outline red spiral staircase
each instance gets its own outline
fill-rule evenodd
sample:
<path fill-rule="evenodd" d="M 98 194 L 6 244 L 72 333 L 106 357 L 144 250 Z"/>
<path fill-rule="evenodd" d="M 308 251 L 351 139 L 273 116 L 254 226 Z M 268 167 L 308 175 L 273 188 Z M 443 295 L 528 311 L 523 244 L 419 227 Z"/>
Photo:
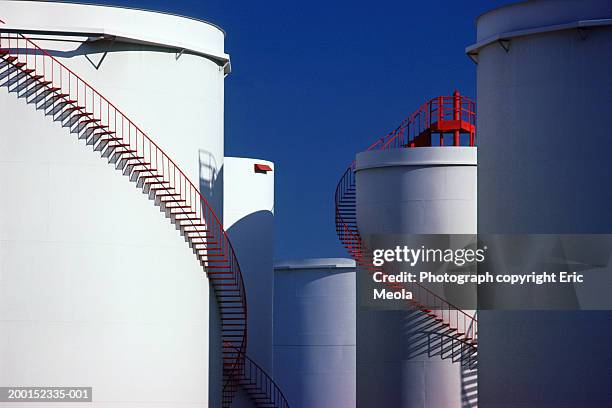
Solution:
<path fill-rule="evenodd" d="M 425 353 L 458 362 L 468 369 L 475 369 L 477 365 L 477 319 L 417 283 L 409 284 L 387 283 L 388 287 L 395 289 L 408 288 L 413 294 L 413 299 L 409 301 L 414 310 L 412 318 L 412 332 L 416 333 L 411 340 L 411 349 L 415 355 Z M 440 96 L 425 103 L 391 132 L 374 143 L 367 150 L 381 150 L 449 145 L 456 146 L 475 146 L 475 103 L 456 92 L 451 96 Z M 357 224 L 356 203 L 355 162 L 353 161 L 341 178 L 335 193 L 335 214 L 336 230 L 340 240 L 359 267 L 372 273 L 383 272 L 382 268 L 374 265 L 371 252 L 363 243 Z"/>
<path fill-rule="evenodd" d="M 222 224 L 207 201 L 174 161 L 126 115 L 88 83 L 22 33 L 0 33 L 0 56 L 6 85 L 44 109 L 46 113 L 70 129 L 70 133 L 75 134 L 133 182 L 158 205 L 185 238 L 207 275 L 216 295 L 220 313 L 224 383 L 222 397 L 222 407 L 229 408 L 238 388 L 244 388 L 257 407 L 289 407 L 280 389 L 268 375 L 245 355 L 247 338 L 247 306 L 245 288 L 237 258 Z"/>

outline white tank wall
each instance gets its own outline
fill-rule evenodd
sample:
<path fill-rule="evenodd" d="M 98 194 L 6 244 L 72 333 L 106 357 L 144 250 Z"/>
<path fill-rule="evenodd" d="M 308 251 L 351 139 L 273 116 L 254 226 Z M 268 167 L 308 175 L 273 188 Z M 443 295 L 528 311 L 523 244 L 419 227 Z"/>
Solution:
<path fill-rule="evenodd" d="M 356 404 L 355 359 L 355 261 L 348 259 L 307 259 L 298 261 L 276 262 L 275 267 L 274 320 L 274 366 L 275 378 L 292 408 L 354 408 Z"/>
<path fill-rule="evenodd" d="M 198 261 L 176 229 L 145 195 L 83 142 L 2 85 L 0 89 L 0 110 L 4 129 L 0 134 L 0 334 L 0 385 L 62 386 L 69 385 L 94 386 L 94 407 L 150 407 L 164 404 L 199 407 L 208 405 L 209 359 L 218 360 L 219 349 L 209 350 L 209 284 Z M 112 101 L 157 141 L 197 185 L 202 177 L 213 180 L 207 166 L 213 162 L 217 173 L 223 161 L 223 73 L 217 63 L 201 56 L 184 54 L 177 60 L 172 49 L 123 43 L 117 40 L 97 71 L 84 55 L 97 62 L 109 43 L 84 44 L 71 42 L 39 41 Z M 204 40 L 219 51 L 223 49 L 223 33 L 215 27 L 188 19 L 146 12 L 60 3 L 1 1 L 2 20 L 31 29 L 41 24 L 68 29 L 115 24 L 115 29 L 147 36 L 157 26 L 180 30 L 195 41 Z"/>
<path fill-rule="evenodd" d="M 610 51 L 612 44 L 612 3 L 604 0 L 567 0 L 563 1 L 531 1 L 508 6 L 487 13 L 477 19 L 478 44 L 469 50 L 477 55 L 477 82 L 479 153 L 479 231 L 496 233 L 612 233 L 612 216 L 609 210 L 612 193 L 609 187 L 612 115 L 612 59 Z M 609 406 L 612 400 L 610 395 L 612 350 L 612 314 L 607 312 L 496 312 L 482 311 L 480 315 L 479 351 L 480 401 L 500 407 L 528 406 L 536 400 L 539 407 L 579 406 Z M 528 30 L 533 34 L 510 36 L 508 53 L 497 42 L 487 43 L 488 38 L 505 37 L 518 30 Z M 576 30 L 579 20 L 584 29 Z"/>
<path fill-rule="evenodd" d="M 248 337 L 247 352 L 250 358 L 271 374 L 272 366 L 272 342 L 273 272 L 274 198 L 274 163 L 264 160 L 249 158 L 226 157 L 224 163 L 224 226 L 228 233 L 240 265 L 246 290 L 248 311 Z M 268 165 L 272 170 L 265 173 L 255 173 L 255 164 Z"/>
<path fill-rule="evenodd" d="M 420 148 L 362 152 L 357 155 L 356 175 L 357 222 L 362 237 L 371 234 L 476 234 L 476 194 L 477 168 L 476 147 L 425 147 Z M 421 356 L 409 358 L 410 331 L 405 329 L 411 322 L 410 314 L 403 311 L 373 311 L 357 308 L 357 407 L 385 406 L 394 407 L 450 408 L 462 407 L 461 370 L 460 364 L 434 357 Z"/>
<path fill-rule="evenodd" d="M 476 234 L 476 149 L 471 147 L 436 147 L 362 152 L 357 155 L 356 181 L 357 193 L 357 221 L 362 234 Z"/>

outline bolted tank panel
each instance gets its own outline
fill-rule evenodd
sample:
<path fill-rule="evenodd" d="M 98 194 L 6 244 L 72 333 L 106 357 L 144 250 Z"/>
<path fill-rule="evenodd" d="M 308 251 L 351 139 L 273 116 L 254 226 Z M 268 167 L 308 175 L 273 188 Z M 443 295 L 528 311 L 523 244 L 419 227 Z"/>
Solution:
<path fill-rule="evenodd" d="M 209 284 L 198 261 L 180 233 L 152 201 L 67 128 L 22 94 L 7 86 L 7 66 L 1 66 L 0 109 L 4 128 L 0 135 L 0 333 L 0 386 L 93 386 L 95 406 L 150 407 L 163 404 L 199 407 L 219 405 L 220 368 L 209 375 L 209 360 L 219 366 L 220 348 L 209 348 Z M 208 23 L 171 15 L 128 9 L 74 4 L 31 1 L 0 1 L 3 28 L 35 33 L 36 42 L 97 89 L 155 140 L 220 211 L 221 193 L 218 176 L 223 160 L 223 51 L 224 33 Z M 209 380 L 214 384 L 209 394 Z"/>
<path fill-rule="evenodd" d="M 355 373 L 355 261 L 347 259 L 308 259 L 304 260 L 280 262 L 275 263 L 274 314 L 274 374 L 292 407 L 343 408 L 354 408 L 356 404 Z"/>
<path fill-rule="evenodd" d="M 476 234 L 476 189 L 477 165 L 476 147 L 422 147 L 406 149 L 378 150 L 359 153 L 356 160 L 356 196 L 357 222 L 361 236 L 366 238 L 370 234 Z M 463 385 L 466 378 L 472 375 L 468 370 L 462 370 L 460 364 L 425 355 L 410 356 L 412 332 L 409 328 L 418 316 L 409 311 L 376 311 L 357 307 L 357 407 L 386 406 L 411 408 L 416 406 L 430 408 L 471 406 L 462 404 Z M 369 273 L 363 269 L 357 273 Z M 364 293 L 357 296 L 370 296 Z"/>
<path fill-rule="evenodd" d="M 612 233 L 612 216 L 609 210 L 612 192 L 607 186 L 611 169 L 609 153 L 612 148 L 610 108 L 612 104 L 612 58 L 609 51 L 612 44 L 612 3 L 604 0 L 531 1 L 514 4 L 487 12 L 477 19 L 477 43 L 466 50 L 477 63 L 477 82 L 479 149 L 479 232 L 528 234 L 533 233 Z M 480 335 L 479 367 L 481 371 L 480 398 L 483 403 L 503 407 L 527 406 L 535 401 L 540 407 L 577 406 L 608 406 L 610 402 L 612 343 L 612 314 L 608 312 L 504 312 L 482 311 L 480 315 L 481 328 Z"/>

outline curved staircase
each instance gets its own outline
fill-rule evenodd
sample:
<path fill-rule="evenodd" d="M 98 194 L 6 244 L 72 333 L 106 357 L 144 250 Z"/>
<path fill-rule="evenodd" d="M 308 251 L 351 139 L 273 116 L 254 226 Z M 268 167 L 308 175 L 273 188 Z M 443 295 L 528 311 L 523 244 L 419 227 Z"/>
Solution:
<path fill-rule="evenodd" d="M 388 287 L 395 289 L 408 288 L 413 294 L 413 299 L 409 301 L 413 310 L 412 328 L 415 334 L 411 341 L 411 351 L 412 355 L 427 354 L 460 363 L 464 369 L 471 370 L 477 369 L 477 319 L 417 283 L 407 284 L 387 283 Z M 475 103 L 456 92 L 451 96 L 439 96 L 427 102 L 405 120 L 395 129 L 371 145 L 367 150 L 381 150 L 445 145 L 445 135 L 452 135 L 452 146 L 475 146 Z M 336 229 L 339 239 L 360 268 L 372 273 L 383 272 L 381 268 L 374 265 L 371 252 L 363 243 L 357 224 L 356 203 L 355 162 L 353 161 L 343 175 L 335 191 L 335 215 Z"/>
<path fill-rule="evenodd" d="M 43 111 L 91 147 L 146 194 L 178 229 L 204 269 L 214 290 L 219 307 L 221 326 L 224 383 L 221 406 L 229 408 L 239 387 L 245 389 L 257 407 L 289 407 L 282 393 L 265 371 L 245 356 L 247 337 L 247 305 L 245 288 L 237 258 L 222 224 L 207 201 L 184 173 L 166 153 L 119 109 L 84 80 L 22 33 L 0 33 L 0 78 L 8 88 Z"/>
<path fill-rule="evenodd" d="M 235 375 L 237 385 L 249 394 L 251 401 L 255 402 L 258 407 L 281 408 L 289 408 L 289 405 L 282 391 L 270 376 L 265 375 L 265 371 L 256 363 L 246 355 L 243 355 L 244 360 L 239 369 L 238 375 Z"/>

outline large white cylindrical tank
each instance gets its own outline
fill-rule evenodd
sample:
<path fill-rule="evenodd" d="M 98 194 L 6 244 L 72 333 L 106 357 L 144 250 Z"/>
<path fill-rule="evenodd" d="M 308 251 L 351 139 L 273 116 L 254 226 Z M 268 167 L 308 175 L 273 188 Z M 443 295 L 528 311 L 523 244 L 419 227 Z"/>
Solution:
<path fill-rule="evenodd" d="M 612 2 L 605 0 L 525 1 L 493 10 L 477 18 L 477 43 L 466 50 L 477 63 L 477 85 L 479 148 L 479 233 L 612 233 L 612 219 L 608 204 L 612 201 L 612 191 L 609 187 L 612 117 Z M 612 403 L 610 388 L 612 381 L 612 312 L 492 312 L 482 311 L 480 315 L 479 353 L 480 401 L 498 407 L 534 406 L 543 407 L 575 406 L 606 407 Z"/>
<path fill-rule="evenodd" d="M 407 149 L 380 150 L 358 153 L 356 161 L 356 197 L 357 223 L 362 237 L 375 234 L 476 234 L 476 200 L 477 164 L 476 147 L 419 147 Z M 469 373 L 462 372 L 461 364 L 426 355 L 411 356 L 411 338 L 414 334 L 410 328 L 415 318 L 415 314 L 407 311 L 375 310 L 357 307 L 357 407 L 383 406 L 387 407 L 458 408 L 463 406 L 463 377 Z M 372 295 L 358 292 L 358 297 Z M 360 269 L 357 273 L 369 273 Z"/>
<path fill-rule="evenodd" d="M 248 158 L 226 157 L 224 161 L 224 226 L 236 252 L 243 276 L 247 296 L 248 316 L 248 336 L 247 355 L 271 375 L 272 366 L 272 347 L 273 269 L 274 198 L 274 163 L 265 160 Z"/>
<path fill-rule="evenodd" d="M 355 261 L 348 259 L 308 259 L 275 263 L 274 314 L 274 368 L 275 378 L 291 406 L 297 408 L 354 408 L 356 404 L 355 359 Z"/>
<path fill-rule="evenodd" d="M 4 129 L 0 133 L 0 339 L 0 386 L 93 386 L 94 407 L 209 406 L 219 407 L 220 383 L 220 348 L 209 349 L 209 283 L 195 255 L 176 229 L 153 202 L 74 134 L 20 94 L 8 91 L 4 75 L 0 83 L 0 115 Z M 196 185 L 201 185 L 219 211 L 222 192 L 217 182 L 223 159 L 223 127 L 224 33 L 212 24 L 177 16 L 122 8 L 33 1 L 0 1 L 1 29 L 22 31 L 97 89 L 156 141 Z M 216 363 L 217 369 L 209 376 L 209 361 Z"/>

